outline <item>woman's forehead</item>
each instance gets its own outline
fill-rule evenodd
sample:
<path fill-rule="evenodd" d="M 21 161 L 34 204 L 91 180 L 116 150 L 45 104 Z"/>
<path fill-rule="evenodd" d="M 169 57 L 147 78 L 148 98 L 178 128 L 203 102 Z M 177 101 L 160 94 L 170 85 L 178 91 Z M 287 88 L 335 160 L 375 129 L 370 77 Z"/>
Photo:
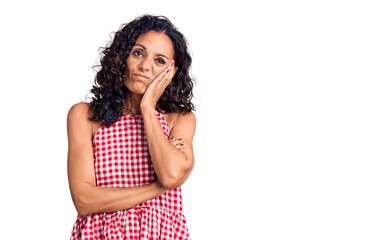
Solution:
<path fill-rule="evenodd" d="M 171 59 L 173 58 L 174 54 L 174 50 L 172 42 L 170 38 L 164 33 L 151 30 L 151 31 L 139 35 L 137 39 L 136 38 L 135 46 L 139 46 L 149 53 L 154 55 L 158 54 L 162 54 L 166 56 Z"/>

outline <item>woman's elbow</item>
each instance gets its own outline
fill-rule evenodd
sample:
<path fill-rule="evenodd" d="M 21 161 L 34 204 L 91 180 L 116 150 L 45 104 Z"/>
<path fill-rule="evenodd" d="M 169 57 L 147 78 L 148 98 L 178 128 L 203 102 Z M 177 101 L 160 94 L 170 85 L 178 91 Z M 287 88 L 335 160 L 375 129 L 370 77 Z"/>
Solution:
<path fill-rule="evenodd" d="M 90 214 L 90 212 L 84 209 L 81 209 L 76 207 L 76 208 L 78 215 L 82 215 L 81 216 Z"/>
<path fill-rule="evenodd" d="M 86 205 L 76 204 L 75 205 L 76 209 L 78 214 L 81 215 L 87 215 L 91 213 L 93 212 L 89 209 L 88 208 Z"/>
<path fill-rule="evenodd" d="M 74 198 L 73 196 L 73 200 L 77 213 L 80 215 L 86 215 L 92 213 L 92 209 L 90 209 L 90 206 L 92 206 L 92 204 L 90 204 L 87 197 L 82 194 L 75 194 Z"/>
<path fill-rule="evenodd" d="M 184 182 L 187 178 L 189 174 L 193 167 L 193 163 L 190 167 L 186 167 L 185 169 L 179 170 L 174 173 L 174 171 L 169 175 L 166 176 L 161 179 L 159 179 L 162 186 L 167 189 L 174 189 L 180 187 Z"/>
<path fill-rule="evenodd" d="M 179 183 L 179 179 L 175 177 L 166 177 L 161 179 L 160 178 L 160 182 L 163 188 L 168 189 L 174 189 L 179 187 L 182 185 Z"/>

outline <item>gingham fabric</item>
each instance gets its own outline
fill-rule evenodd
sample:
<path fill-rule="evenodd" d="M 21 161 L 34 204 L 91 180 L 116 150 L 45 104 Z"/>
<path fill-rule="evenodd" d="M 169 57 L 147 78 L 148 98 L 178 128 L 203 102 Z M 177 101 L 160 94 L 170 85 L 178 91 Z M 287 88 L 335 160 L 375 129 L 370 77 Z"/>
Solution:
<path fill-rule="evenodd" d="M 85 215 L 78 215 L 72 231 L 71 240 L 119 240 L 142 239 L 140 240 L 190 239 L 185 218 L 182 212 L 182 205 L 181 188 L 171 189 L 162 195 L 126 210 L 108 213 L 96 213 Z M 94 162 L 97 187 L 130 187 L 152 183 L 157 179 L 152 163 L 148 148 L 143 119 L 142 115 L 131 116 L 129 115 L 123 115 L 116 123 L 109 127 L 100 126 L 93 138 L 94 154 Z M 170 134 L 167 123 L 159 111 L 156 110 L 156 115 L 159 120 L 167 139 Z"/>

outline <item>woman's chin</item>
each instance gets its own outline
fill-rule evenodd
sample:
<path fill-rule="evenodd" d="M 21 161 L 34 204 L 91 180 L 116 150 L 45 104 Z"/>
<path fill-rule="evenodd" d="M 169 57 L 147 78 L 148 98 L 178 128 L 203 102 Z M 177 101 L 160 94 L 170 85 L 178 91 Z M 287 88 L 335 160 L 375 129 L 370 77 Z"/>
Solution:
<path fill-rule="evenodd" d="M 131 91 L 133 94 L 144 95 L 145 91 Z"/>
<path fill-rule="evenodd" d="M 134 94 L 143 95 L 145 93 L 146 89 L 145 87 L 143 88 L 131 88 L 127 87 L 127 88 L 130 92 Z"/>

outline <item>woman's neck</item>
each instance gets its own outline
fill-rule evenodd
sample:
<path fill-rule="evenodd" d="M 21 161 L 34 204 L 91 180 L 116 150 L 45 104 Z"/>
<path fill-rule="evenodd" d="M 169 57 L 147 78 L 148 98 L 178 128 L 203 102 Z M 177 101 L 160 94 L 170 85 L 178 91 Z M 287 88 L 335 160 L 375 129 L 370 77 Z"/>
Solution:
<path fill-rule="evenodd" d="M 141 110 L 140 105 L 143 95 L 139 94 L 131 93 L 129 93 L 126 98 L 125 100 L 124 107 L 124 113 L 125 113 L 129 115 L 141 115 Z"/>

